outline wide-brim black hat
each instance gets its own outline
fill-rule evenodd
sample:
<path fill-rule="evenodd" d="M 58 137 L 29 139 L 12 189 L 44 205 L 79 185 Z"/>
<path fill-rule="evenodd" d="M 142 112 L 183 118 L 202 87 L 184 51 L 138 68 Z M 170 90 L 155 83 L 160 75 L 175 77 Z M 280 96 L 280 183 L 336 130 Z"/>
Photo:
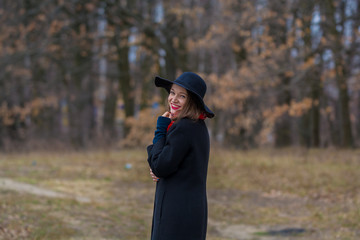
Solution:
<path fill-rule="evenodd" d="M 188 91 L 192 93 L 199 101 L 206 113 L 207 117 L 211 118 L 215 116 L 215 114 L 208 108 L 204 102 L 203 98 L 204 98 L 207 88 L 205 81 L 198 75 L 194 73 L 190 72 L 185 72 L 179 76 L 175 81 L 171 81 L 160 77 L 155 77 L 155 85 L 158 87 L 162 87 L 166 89 L 169 94 L 172 84 L 176 84 L 184 88 Z"/>

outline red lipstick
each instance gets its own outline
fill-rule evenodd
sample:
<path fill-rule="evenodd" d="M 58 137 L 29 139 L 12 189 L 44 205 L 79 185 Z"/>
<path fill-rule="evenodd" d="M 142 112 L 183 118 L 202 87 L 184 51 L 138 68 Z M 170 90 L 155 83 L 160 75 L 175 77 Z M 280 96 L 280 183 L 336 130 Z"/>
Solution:
<path fill-rule="evenodd" d="M 180 107 L 181 106 L 173 105 L 171 103 L 171 108 L 174 110 L 178 110 Z"/>

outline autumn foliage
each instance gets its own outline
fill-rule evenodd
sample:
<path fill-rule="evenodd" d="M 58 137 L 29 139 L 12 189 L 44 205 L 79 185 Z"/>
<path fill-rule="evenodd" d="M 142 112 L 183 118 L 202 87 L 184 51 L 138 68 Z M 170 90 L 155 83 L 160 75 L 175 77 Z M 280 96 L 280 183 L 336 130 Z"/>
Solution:
<path fill-rule="evenodd" d="M 241 148 L 249 148 L 262 146 L 351 147 L 360 147 L 360 16 L 360 0 L 340 0 L 320 1 L 316 0 L 246 1 L 230 0 L 180 1 L 138 1 L 124 0 L 60 1 L 4 0 L 0 5 L 0 149 L 31 148 L 35 142 L 45 142 L 50 148 L 56 142 L 68 147 L 80 148 L 96 146 L 137 147 L 151 143 L 157 116 L 164 110 L 165 92 L 154 87 L 153 80 L 156 75 L 174 80 L 181 72 L 192 71 L 202 75 L 209 88 L 205 100 L 216 115 L 215 119 L 207 121 L 213 144 Z"/>

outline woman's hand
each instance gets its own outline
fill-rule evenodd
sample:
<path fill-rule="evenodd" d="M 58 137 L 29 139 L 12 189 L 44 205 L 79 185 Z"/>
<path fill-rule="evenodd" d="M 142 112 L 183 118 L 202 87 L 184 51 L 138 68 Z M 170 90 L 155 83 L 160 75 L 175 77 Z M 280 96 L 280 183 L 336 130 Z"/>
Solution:
<path fill-rule="evenodd" d="M 171 113 L 168 111 L 167 111 L 161 116 L 169 118 L 171 117 Z"/>
<path fill-rule="evenodd" d="M 150 170 L 150 174 L 154 182 L 156 182 L 160 180 L 161 179 L 157 177 L 157 175 L 156 177 L 152 171 L 151 167 Z"/>
<path fill-rule="evenodd" d="M 168 111 L 166 112 L 161 116 L 169 118 L 172 120 L 174 119 L 176 115 Z"/>

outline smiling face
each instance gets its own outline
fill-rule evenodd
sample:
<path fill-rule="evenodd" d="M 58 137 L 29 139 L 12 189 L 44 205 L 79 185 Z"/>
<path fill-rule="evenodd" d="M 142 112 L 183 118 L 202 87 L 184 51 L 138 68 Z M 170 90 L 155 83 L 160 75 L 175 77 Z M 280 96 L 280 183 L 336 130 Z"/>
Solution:
<path fill-rule="evenodd" d="M 171 118 L 173 119 L 176 118 L 183 109 L 189 97 L 186 89 L 182 87 L 175 84 L 173 84 L 170 90 L 170 92 L 168 98 L 168 103 L 170 107 Z"/>

